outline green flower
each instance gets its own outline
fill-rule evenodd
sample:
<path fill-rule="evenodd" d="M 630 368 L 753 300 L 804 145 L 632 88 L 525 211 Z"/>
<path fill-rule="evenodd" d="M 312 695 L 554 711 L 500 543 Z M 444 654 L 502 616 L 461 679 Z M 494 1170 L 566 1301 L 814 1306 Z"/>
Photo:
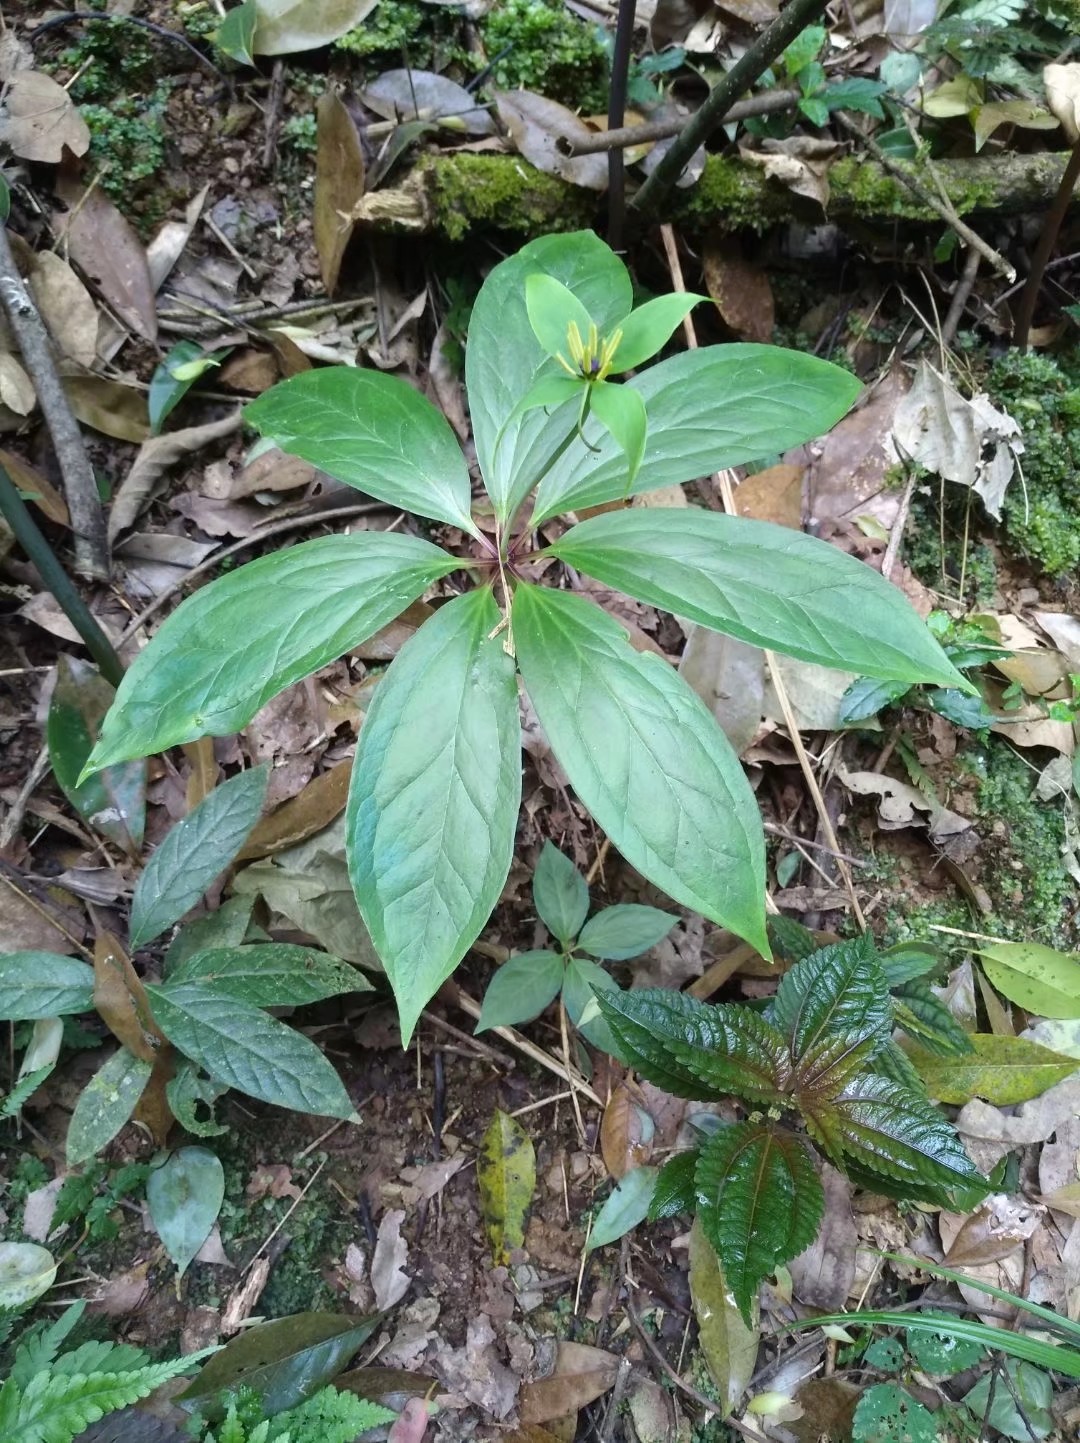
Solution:
<path fill-rule="evenodd" d="M 602 335 L 579 299 L 562 283 L 544 272 L 526 278 L 526 308 L 532 329 L 543 350 L 559 364 L 564 374 L 548 373 L 540 378 L 515 410 L 515 416 L 535 407 L 558 406 L 575 397 L 581 397 L 577 429 L 580 436 L 587 417 L 592 413 L 625 454 L 628 466 L 627 493 L 632 486 L 644 454 L 647 431 L 646 407 L 640 393 L 631 386 L 611 384 L 609 375 L 634 369 L 657 353 L 696 303 L 705 298 L 694 294 L 675 293 L 657 297 L 634 310 L 607 335 Z"/>

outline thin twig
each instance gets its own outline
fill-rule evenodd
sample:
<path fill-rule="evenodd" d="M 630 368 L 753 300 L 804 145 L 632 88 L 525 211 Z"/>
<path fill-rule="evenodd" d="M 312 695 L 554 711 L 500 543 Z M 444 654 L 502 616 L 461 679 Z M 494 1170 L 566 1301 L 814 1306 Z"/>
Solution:
<path fill-rule="evenodd" d="M 1029 272 L 1018 308 L 1013 338 L 1013 345 L 1022 351 L 1027 349 L 1031 324 L 1045 271 L 1080 174 L 1080 139 L 1074 146 L 1060 183 L 1056 197 L 1045 217 L 1037 245 L 1032 257 Z"/>
<path fill-rule="evenodd" d="M 551 1056 L 510 1027 L 499 1026 L 488 1030 L 534 1062 L 556 1075 L 561 1080 L 569 1079 L 579 1094 L 602 1108 L 603 1102 L 579 1071 L 571 1065 L 568 1069 L 562 1061 Z M 481 1006 L 453 982 L 444 983 L 443 994 L 450 996 L 461 1010 L 478 1020 L 481 1012 Z"/>
<path fill-rule="evenodd" d="M 615 149 L 622 150 L 671 138 L 678 135 L 686 123 L 686 116 L 676 118 L 642 123 L 634 126 L 612 127 L 582 140 L 557 142 L 557 148 L 574 157 L 605 152 Z M 793 90 L 771 90 L 732 105 L 723 120 L 726 124 L 774 113 L 794 107 L 802 97 L 800 92 Z"/>
<path fill-rule="evenodd" d="M 269 169 L 275 158 L 280 127 L 285 87 L 285 68 L 283 59 L 277 58 L 273 65 L 267 109 L 265 113 L 265 134 L 262 161 L 264 169 Z"/>
<path fill-rule="evenodd" d="M 4 850 L 12 843 L 19 832 L 29 803 L 35 789 L 50 770 L 51 764 L 47 746 L 42 746 L 19 792 L 0 825 L 0 851 Z"/>
<path fill-rule="evenodd" d="M 838 124 L 890 174 L 904 185 L 924 205 L 933 211 L 952 228 L 965 245 L 978 251 L 996 271 L 1010 281 L 1015 280 L 1015 268 L 957 215 L 951 203 L 947 204 L 929 190 L 911 171 L 892 157 L 871 137 L 865 134 L 853 120 L 842 111 L 835 111 L 834 117 Z"/>
<path fill-rule="evenodd" d="M 148 20 L 132 15 L 108 14 L 97 12 L 70 11 L 51 17 L 32 29 L 28 34 L 31 40 L 52 29 L 63 27 L 73 22 L 124 22 L 138 26 L 159 37 L 183 46 L 203 64 L 220 77 L 224 78 L 223 72 L 184 35 Z"/>
<path fill-rule="evenodd" d="M 756 84 L 769 66 L 803 30 L 824 12 L 830 0 L 791 0 L 782 12 L 717 84 L 699 109 L 689 120 L 632 201 L 632 209 L 639 214 L 657 210 L 677 180 L 693 154 L 725 120 L 733 104 Z"/>
<path fill-rule="evenodd" d="M 79 426 L 72 412 L 54 362 L 48 332 L 19 273 L 5 227 L 0 224 L 0 301 L 16 338 L 53 443 L 61 473 L 74 538 L 76 571 L 84 575 L 105 581 L 109 574 L 109 557 L 105 521 L 95 479 Z"/>
<path fill-rule="evenodd" d="M 955 340 L 959 325 L 976 280 L 981 258 L 979 251 L 970 247 L 966 253 L 964 269 L 952 297 L 949 310 L 941 327 L 941 341 L 944 346 L 950 347 Z"/>

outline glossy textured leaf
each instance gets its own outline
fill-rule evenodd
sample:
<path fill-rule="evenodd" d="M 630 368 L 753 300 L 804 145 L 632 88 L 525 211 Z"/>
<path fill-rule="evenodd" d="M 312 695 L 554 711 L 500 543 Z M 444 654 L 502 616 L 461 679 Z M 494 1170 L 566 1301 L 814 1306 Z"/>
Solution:
<path fill-rule="evenodd" d="M 224 736 L 243 728 L 270 697 L 345 653 L 394 619 L 434 581 L 460 565 L 459 561 L 423 539 L 390 533 L 360 532 L 354 535 L 325 537 L 272 553 L 216 580 L 181 603 L 127 670 L 90 761 L 95 769 L 128 758 L 146 756 L 203 736 Z"/>
<path fill-rule="evenodd" d="M 676 1154 L 661 1167 L 650 1203 L 648 1217 L 651 1222 L 694 1212 L 696 1205 L 695 1174 L 699 1152 L 697 1148 Z"/>
<path fill-rule="evenodd" d="M 232 1394 L 244 1387 L 259 1395 L 265 1417 L 273 1417 L 299 1404 L 335 1379 L 376 1328 L 380 1318 L 311 1312 L 302 1312 L 251 1327 L 230 1340 L 203 1368 L 181 1397 L 186 1404 L 198 1402 L 200 1414 L 214 1421 L 225 1411 L 220 1396 Z"/>
<path fill-rule="evenodd" d="M 1062 1055 L 1024 1038 L 973 1033 L 969 1038 L 972 1050 L 964 1056 L 943 1056 L 917 1047 L 909 1049 L 909 1057 L 931 1096 L 944 1103 L 962 1105 L 977 1096 L 997 1106 L 1017 1104 L 1034 1098 L 1074 1073 L 1080 1066 L 1080 1060 Z"/>
<path fill-rule="evenodd" d="M 930 1103 L 910 1089 L 875 1074 L 864 1073 L 849 1080 L 840 1095 L 830 1099 L 802 1099 L 801 1110 L 813 1137 L 842 1168 L 844 1156 L 901 1183 L 928 1184 L 945 1189 L 985 1186 L 985 1180 L 972 1163 L 950 1123 Z"/>
<path fill-rule="evenodd" d="M 851 407 L 862 386 L 853 376 L 830 363 L 797 352 L 750 344 L 732 344 L 685 352 L 651 366 L 628 383 L 645 399 L 649 425 L 645 455 L 633 493 L 676 485 L 722 469 L 777 454 L 826 432 Z M 625 492 L 625 473 L 619 448 L 594 420 L 585 428 L 585 442 L 575 440 L 556 461 L 538 489 L 534 523 L 569 510 L 577 510 L 619 498 Z"/>
<path fill-rule="evenodd" d="M 764 1104 L 779 1104 L 785 1096 L 789 1070 L 788 1050 L 783 1036 L 752 1009 L 733 1005 L 711 1006 L 679 992 L 666 989 L 639 989 L 628 992 L 619 990 L 598 996 L 600 1010 L 615 1036 L 622 1060 L 652 1083 L 677 1096 L 698 1100 L 709 1100 L 734 1094 Z"/>
<path fill-rule="evenodd" d="M 644 403 L 638 393 L 630 387 L 601 382 L 592 387 L 590 393 L 590 411 L 617 443 L 624 456 L 624 494 L 629 494 L 640 468 L 645 449 L 648 424 Z"/>
<path fill-rule="evenodd" d="M 111 1141 L 131 1117 L 149 1081 L 153 1069 L 151 1064 L 136 1057 L 126 1047 L 120 1047 L 98 1070 L 85 1085 L 79 1095 L 70 1120 L 66 1141 L 66 1159 L 69 1167 L 76 1167 L 92 1158 Z"/>
<path fill-rule="evenodd" d="M 471 492 L 468 471 L 461 448 L 448 422 L 432 403 L 401 378 L 372 369 L 340 366 L 304 371 L 265 392 L 245 409 L 245 421 L 289 454 L 296 455 L 343 482 L 393 506 L 476 533 L 470 514 Z"/>
<path fill-rule="evenodd" d="M 626 859 L 674 900 L 733 930 L 768 956 L 764 919 L 764 844 L 756 801 L 735 754 L 708 709 L 670 666 L 657 656 L 633 651 L 619 623 L 580 596 L 522 584 L 514 595 L 513 620 L 519 665 L 531 700 L 554 751 L 581 800 Z"/>
<path fill-rule="evenodd" d="M 179 964 L 169 975 L 167 987 L 193 981 L 210 990 L 258 1007 L 303 1006 L 345 993 L 371 990 L 371 984 L 357 968 L 313 949 L 280 942 L 199 951 Z"/>
<path fill-rule="evenodd" d="M 831 1095 L 887 1040 L 892 1028 L 892 1012 L 884 977 L 870 938 L 865 936 L 820 949 L 791 968 L 781 981 L 770 1012 L 772 1023 L 789 1039 L 795 1072 L 795 1086 L 801 1101 L 805 1094 Z"/>
<path fill-rule="evenodd" d="M 752 1327 L 746 1324 L 736 1304 L 718 1258 L 699 1220 L 695 1219 L 690 1231 L 689 1250 L 689 1281 L 694 1313 L 698 1326 L 699 1344 L 711 1377 L 720 1397 L 723 1417 L 738 1405 L 754 1373 L 760 1339 L 760 1330 L 755 1308 Z"/>
<path fill-rule="evenodd" d="M 1080 1019 L 1080 956 L 1058 952 L 1036 943 L 998 943 L 982 949 L 979 954 L 986 975 L 992 984 L 1003 996 L 1037 1016 L 1058 1019 Z"/>
<path fill-rule="evenodd" d="M 92 967 L 76 959 L 40 951 L 25 951 L 0 955 L 0 1019 L 7 1021 L 24 1021 L 68 1015 L 89 1011 L 93 1007 L 94 973 Z"/>
<path fill-rule="evenodd" d="M 135 887 L 130 915 L 130 945 L 133 950 L 150 942 L 188 912 L 235 857 L 261 814 L 269 777 L 266 765 L 244 771 L 215 788 L 190 814 L 172 827 L 150 858 Z"/>
<path fill-rule="evenodd" d="M 339 1077 L 320 1049 L 301 1033 L 248 1004 L 214 993 L 194 982 L 147 989 L 155 1022 L 178 1050 L 219 1081 L 261 1101 L 297 1111 L 350 1119 L 354 1110 Z"/>
<path fill-rule="evenodd" d="M 564 374 L 556 361 L 550 359 L 532 331 L 526 308 L 526 280 L 530 274 L 546 273 L 570 288 L 601 331 L 609 331 L 632 307 L 632 287 L 625 266 L 592 231 L 541 237 L 490 271 L 471 312 L 466 358 L 466 384 L 477 456 L 482 476 L 498 517 L 505 520 L 540 477 L 561 445 L 571 436 L 576 418 L 577 399 L 569 400 L 555 417 L 532 411 L 507 424 L 520 399 L 543 374 Z"/>
<path fill-rule="evenodd" d="M 589 900 L 588 888 L 584 878 L 570 859 L 549 841 L 545 841 L 534 874 L 532 886 L 533 900 L 540 919 L 555 938 L 564 945 L 572 941 L 580 931 L 588 914 Z"/>
<path fill-rule="evenodd" d="M 521 780 L 519 705 L 513 663 L 494 631 L 500 618 L 490 589 L 467 592 L 444 606 L 405 644 L 378 686 L 360 735 L 346 816 L 348 867 L 360 910 L 396 995 L 404 1042 L 408 1042 L 421 1011 L 476 938 L 498 900 L 512 858 Z"/>
<path fill-rule="evenodd" d="M 928 984 L 920 978 L 903 984 L 893 991 L 893 1011 L 896 1024 L 909 1036 L 930 1050 L 945 1056 L 954 1057 L 961 1056 L 972 1049 L 968 1035 L 952 1015 L 943 1001 L 933 993 Z"/>
<path fill-rule="evenodd" d="M 95 829 L 131 855 L 137 856 L 143 842 L 146 799 L 146 761 L 124 762 L 102 770 L 80 782 L 80 777 L 99 735 L 102 722 L 117 693 L 92 665 L 78 658 L 61 656 L 57 668 L 57 679 L 49 705 L 46 738 L 53 774 L 72 806 Z"/>
<path fill-rule="evenodd" d="M 605 960 L 620 961 L 637 957 L 658 944 L 679 920 L 677 916 L 652 907 L 635 904 L 620 904 L 602 910 L 589 919 L 580 934 L 578 945 L 591 955 Z"/>
<path fill-rule="evenodd" d="M 626 318 L 620 322 L 618 328 L 622 334 L 613 359 L 613 370 L 620 372 L 636 368 L 656 354 L 668 341 L 674 332 L 695 305 L 708 298 L 689 293 L 679 292 L 658 296 L 638 307 Z"/>
<path fill-rule="evenodd" d="M 561 956 L 550 951 L 539 950 L 513 956 L 498 968 L 488 985 L 475 1031 L 479 1033 L 495 1026 L 515 1026 L 534 1019 L 547 1008 L 559 993 L 563 983 L 564 963 Z"/>
<path fill-rule="evenodd" d="M 633 508 L 589 518 L 570 529 L 550 550 L 568 564 L 629 595 L 749 643 L 833 668 L 911 682 L 932 681 L 958 686 L 966 685 L 907 598 L 871 567 L 823 541 L 782 526 L 690 508 L 658 513 L 648 508 Z"/>
<path fill-rule="evenodd" d="M 597 1213 L 588 1237 L 588 1250 L 592 1251 L 618 1240 L 648 1218 L 651 1202 L 657 1182 L 657 1170 L 652 1167 L 637 1167 L 626 1173 L 618 1182 Z"/>
<path fill-rule="evenodd" d="M 153 1170 L 147 1181 L 147 1199 L 151 1220 L 181 1277 L 207 1238 L 218 1216 L 224 1197 L 224 1171 L 220 1160 L 209 1150 L 196 1146 L 182 1147 L 171 1154 L 162 1166 Z"/>
<path fill-rule="evenodd" d="M 902 987 L 912 981 L 921 979 L 944 968 L 945 958 L 938 948 L 930 944 L 918 942 L 903 942 L 878 953 L 881 966 L 890 989 Z"/>
<path fill-rule="evenodd" d="M 771 944 L 780 956 L 793 963 L 800 961 L 821 949 L 822 944 L 816 936 L 814 932 L 792 919 L 782 915 L 768 917 L 768 933 Z"/>
<path fill-rule="evenodd" d="M 742 1317 L 750 1327 L 752 1305 L 759 1283 L 814 1241 L 825 1203 L 820 1182 L 806 1148 L 794 1136 L 760 1123 L 745 1122 L 720 1129 L 702 1148 L 695 1175 L 699 1220 L 718 1257 Z"/>
<path fill-rule="evenodd" d="M 509 1263 L 511 1252 L 524 1246 L 526 1216 L 531 1203 L 536 1183 L 535 1149 L 531 1140 L 519 1121 L 497 1108 L 482 1140 L 477 1166 L 477 1179 L 484 1219 L 493 1257 L 497 1265 Z"/>

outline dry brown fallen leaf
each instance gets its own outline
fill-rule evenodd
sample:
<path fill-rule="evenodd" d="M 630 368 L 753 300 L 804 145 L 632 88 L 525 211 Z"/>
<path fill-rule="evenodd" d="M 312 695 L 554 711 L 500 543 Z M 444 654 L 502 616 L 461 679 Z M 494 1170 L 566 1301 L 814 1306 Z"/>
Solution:
<path fill-rule="evenodd" d="M 93 374 L 67 376 L 63 377 L 63 388 L 73 412 L 80 422 L 113 438 L 139 444 L 148 438 L 150 429 L 146 393 L 124 383 Z"/>
<path fill-rule="evenodd" d="M 41 251 L 35 255 L 33 267 L 28 277 L 28 285 L 41 316 L 59 351 L 79 364 L 88 368 L 93 365 L 96 355 L 99 323 L 97 306 L 86 288 L 68 263 L 51 251 Z"/>
<path fill-rule="evenodd" d="M 356 126 L 348 109 L 338 95 L 327 92 L 317 102 L 317 145 L 313 219 L 314 237 L 323 282 L 328 294 L 333 294 L 338 282 L 342 260 L 355 225 L 349 218 L 364 194 L 365 170 L 363 151 Z"/>
<path fill-rule="evenodd" d="M 96 286 L 122 323 L 152 344 L 158 339 L 155 294 L 145 250 L 135 231 L 99 186 L 85 187 L 71 169 L 63 168 L 56 176 L 55 191 L 67 209 L 54 214 L 55 227 L 66 244 L 71 259 Z"/>
<path fill-rule="evenodd" d="M 376 1243 L 372 1257 L 370 1279 L 379 1311 L 384 1311 L 400 1301 L 408 1290 L 412 1280 L 403 1270 L 407 1257 L 407 1246 L 401 1235 L 401 1226 L 406 1214 L 403 1209 L 391 1209 L 384 1213 L 379 1225 Z"/>
<path fill-rule="evenodd" d="M 710 710 L 731 744 L 740 755 L 750 746 L 759 730 L 764 712 L 765 678 L 764 652 L 759 648 L 701 626 L 692 625 L 678 668 L 680 674 Z"/>
<path fill-rule="evenodd" d="M 110 512 L 108 529 L 110 540 L 131 526 L 156 494 L 165 472 L 170 467 L 206 446 L 233 434 L 240 428 L 242 412 L 238 409 L 219 420 L 153 437 L 144 442 L 128 474 L 116 492 Z"/>
<path fill-rule="evenodd" d="M 1075 145 L 1080 139 L 1080 61 L 1066 64 L 1053 64 L 1043 67 L 1043 77 L 1048 105 L 1061 124 L 1070 142 Z"/>
<path fill-rule="evenodd" d="M 981 1266 L 1001 1261 L 1015 1253 L 1038 1228 L 1046 1213 L 1046 1207 L 996 1193 L 984 1200 L 975 1211 L 969 1214 L 950 1214 L 947 1220 L 943 1216 L 938 1218 L 947 1231 L 954 1231 L 944 1256 L 944 1263 L 954 1269 Z"/>
<path fill-rule="evenodd" d="M 528 91 L 522 89 L 496 93 L 498 114 L 509 131 L 515 147 L 521 155 L 541 171 L 583 188 L 599 191 L 606 189 L 608 177 L 607 156 L 600 154 L 569 157 L 559 149 L 559 141 L 573 142 L 590 138 L 593 133 L 576 114 L 556 102 Z"/>
<path fill-rule="evenodd" d="M 521 1392 L 521 1420 L 527 1424 L 541 1424 L 575 1413 L 607 1392 L 614 1384 L 620 1362 L 615 1355 L 602 1349 L 570 1342 L 559 1342 L 554 1373 L 549 1377 L 525 1384 Z"/>
<path fill-rule="evenodd" d="M 75 156 L 83 156 L 91 143 L 89 129 L 67 91 L 50 76 L 35 70 L 21 70 L 9 79 L 5 97 L 6 115 L 0 122 L 0 140 L 6 143 L 17 156 L 24 160 L 57 164 L 63 160 L 65 147 Z"/>
<path fill-rule="evenodd" d="M 66 502 L 61 493 L 38 471 L 12 452 L 0 448 L 0 463 L 9 473 L 24 496 L 33 502 L 50 521 L 65 527 L 71 525 Z"/>
<path fill-rule="evenodd" d="M 789 1263 L 795 1297 L 803 1304 L 834 1312 L 844 1304 L 855 1278 L 858 1233 L 851 1208 L 852 1184 L 827 1163 L 822 1170 L 825 1205 L 822 1225 L 814 1242 Z"/>
<path fill-rule="evenodd" d="M 828 169 L 841 152 L 841 146 L 835 141 L 795 135 L 785 139 L 764 139 L 751 145 L 746 140 L 740 143 L 739 149 L 742 160 L 762 168 L 767 178 L 778 180 L 795 194 L 817 201 L 823 209 L 827 209 L 830 196 Z"/>
<path fill-rule="evenodd" d="M 771 340 L 775 317 L 775 303 L 767 272 L 746 259 L 739 238 L 713 235 L 703 248 L 702 260 L 706 287 L 724 323 L 739 340 L 766 343 Z"/>
<path fill-rule="evenodd" d="M 15 356 L 9 353 L 0 353 L 0 402 L 19 416 L 27 416 L 34 409 L 36 402 L 36 394 L 32 383 L 21 363 Z"/>

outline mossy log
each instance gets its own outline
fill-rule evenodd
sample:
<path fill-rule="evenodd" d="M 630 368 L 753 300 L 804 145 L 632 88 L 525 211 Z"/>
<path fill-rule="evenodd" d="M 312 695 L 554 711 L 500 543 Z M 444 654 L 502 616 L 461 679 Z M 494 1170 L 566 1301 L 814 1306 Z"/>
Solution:
<path fill-rule="evenodd" d="M 495 230 L 525 237 L 592 226 L 601 210 L 603 197 L 540 172 L 518 155 L 457 153 L 427 155 L 417 163 L 400 186 L 374 192 L 361 201 L 355 216 L 364 227 L 381 232 L 441 235 L 457 242 L 476 231 Z M 696 232 L 714 227 L 763 229 L 789 220 L 820 221 L 823 213 L 818 203 L 799 196 L 737 157 L 710 155 L 700 181 L 674 194 L 666 218 Z M 1015 215 L 1045 209 L 1054 197 L 1068 159 L 1067 152 L 1029 155 L 997 155 L 934 162 L 933 169 L 960 216 Z M 828 170 L 830 197 L 826 218 L 841 224 L 848 220 L 879 224 L 898 220 L 942 223 L 939 216 L 921 204 L 904 185 L 875 162 L 846 155 Z M 932 189 L 929 167 L 920 165 L 912 172 Z"/>

